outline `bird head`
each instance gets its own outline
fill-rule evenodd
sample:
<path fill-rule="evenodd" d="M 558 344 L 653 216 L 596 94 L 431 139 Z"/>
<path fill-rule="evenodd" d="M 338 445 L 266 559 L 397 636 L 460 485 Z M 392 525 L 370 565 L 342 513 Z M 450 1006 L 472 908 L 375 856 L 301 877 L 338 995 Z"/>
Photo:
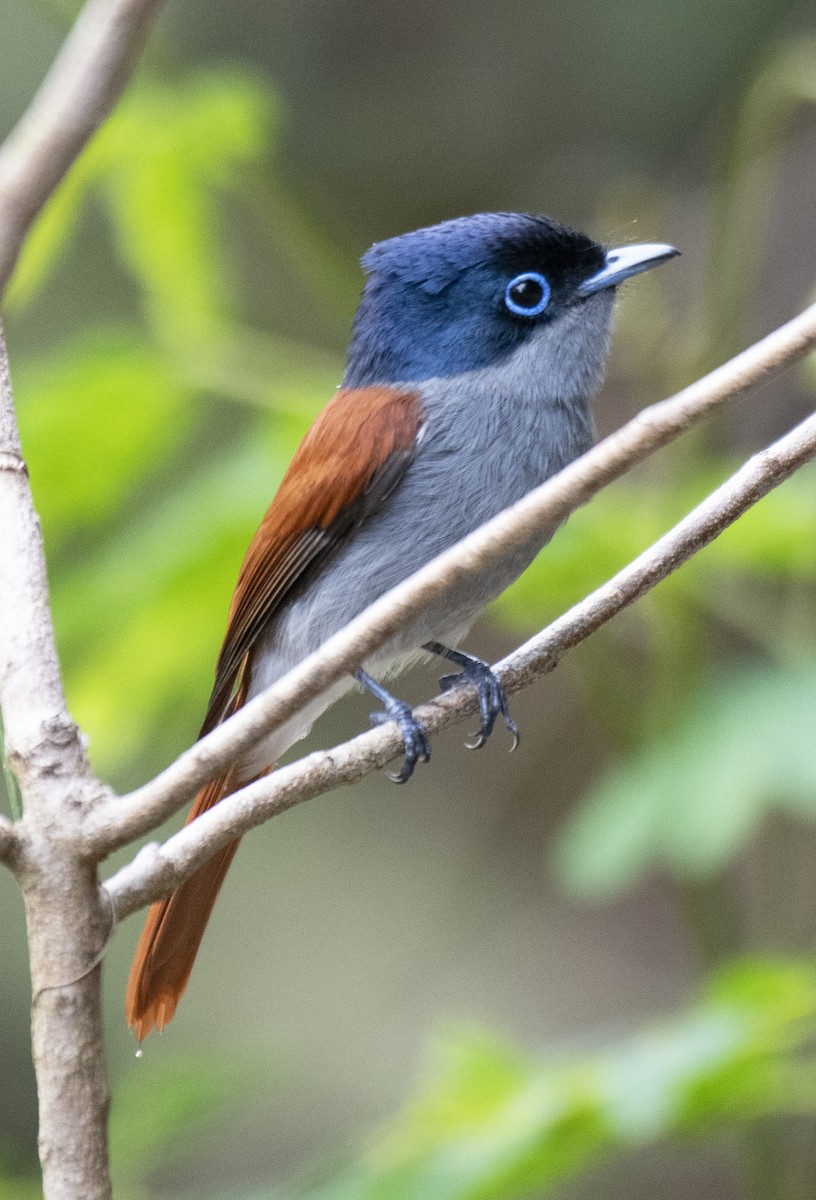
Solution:
<path fill-rule="evenodd" d="M 459 374 L 497 364 L 546 329 L 546 345 L 557 345 L 559 327 L 573 331 L 585 327 L 588 337 L 607 341 L 614 291 L 621 282 L 678 254 L 668 245 L 642 244 L 607 250 L 593 240 L 546 217 L 528 214 L 488 213 L 454 219 L 375 244 L 361 259 L 367 279 L 355 320 L 344 385 L 351 386 L 414 381 Z"/>

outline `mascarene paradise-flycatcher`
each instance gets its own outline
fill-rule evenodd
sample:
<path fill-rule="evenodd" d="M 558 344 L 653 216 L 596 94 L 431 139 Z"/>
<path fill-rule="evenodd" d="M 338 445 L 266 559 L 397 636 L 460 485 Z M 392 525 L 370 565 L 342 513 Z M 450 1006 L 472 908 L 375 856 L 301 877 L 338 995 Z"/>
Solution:
<path fill-rule="evenodd" d="M 307 431 L 246 554 L 235 589 L 202 736 L 271 684 L 393 586 L 586 451 L 594 438 L 589 402 L 599 388 L 610 339 L 615 290 L 623 281 L 678 254 L 667 244 L 638 244 L 610 250 L 544 216 L 496 212 L 455 219 L 375 244 L 362 259 L 367 278 L 354 324 L 342 386 Z M 502 686 L 486 664 L 456 648 L 479 612 L 524 570 L 553 533 L 548 529 L 493 567 L 460 584 L 345 680 L 336 684 L 200 791 L 188 817 L 190 821 L 248 781 L 272 769 L 281 754 L 307 733 L 316 717 L 358 681 L 384 705 L 373 721 L 395 720 L 403 737 L 406 758 L 395 780 L 402 783 L 431 752 L 427 737 L 407 705 L 390 694 L 372 675 L 393 675 L 423 656 L 440 655 L 461 669 L 440 681 L 444 689 L 463 679 L 479 687 L 481 726 L 475 745 L 483 745 L 499 715 L 516 737 Z M 170 896 L 152 906 L 138 945 L 128 985 L 127 1019 L 139 1039 L 170 1021 L 187 983 L 215 899 L 238 845 L 237 839 L 217 852 Z"/>

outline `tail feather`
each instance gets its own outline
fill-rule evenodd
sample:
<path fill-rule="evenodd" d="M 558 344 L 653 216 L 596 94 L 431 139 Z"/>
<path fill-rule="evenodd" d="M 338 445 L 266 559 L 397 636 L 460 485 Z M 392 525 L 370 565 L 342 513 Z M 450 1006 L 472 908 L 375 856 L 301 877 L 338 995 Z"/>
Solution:
<path fill-rule="evenodd" d="M 152 905 L 140 938 L 130 974 L 126 1000 L 127 1021 L 140 1042 L 154 1027 L 161 1031 L 172 1017 L 189 980 L 196 956 L 217 895 L 240 842 L 237 838 L 221 849 L 168 897 Z M 187 824 L 229 794 L 234 781 L 231 772 L 208 783 L 199 793 L 187 819 Z"/>

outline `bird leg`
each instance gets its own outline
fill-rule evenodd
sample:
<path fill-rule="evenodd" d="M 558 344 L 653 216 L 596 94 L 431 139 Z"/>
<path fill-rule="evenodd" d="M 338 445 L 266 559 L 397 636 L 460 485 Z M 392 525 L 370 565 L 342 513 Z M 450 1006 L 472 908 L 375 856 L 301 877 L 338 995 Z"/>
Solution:
<path fill-rule="evenodd" d="M 405 760 L 399 772 L 395 774 L 387 772 L 389 779 L 396 783 L 404 783 L 411 777 L 418 761 L 426 762 L 430 760 L 431 749 L 428 737 L 421 725 L 414 717 L 410 706 L 392 695 L 363 670 L 355 671 L 355 678 L 383 704 L 384 711 L 370 714 L 370 719 L 373 725 L 378 725 L 393 721 L 397 724 L 402 737 L 405 751 Z"/>
<path fill-rule="evenodd" d="M 482 748 L 492 732 L 497 718 L 500 714 L 513 738 L 512 752 L 521 740 L 518 727 L 510 715 L 505 687 L 488 664 L 479 658 L 448 648 L 437 642 L 429 642 L 424 645 L 425 649 L 462 667 L 462 672 L 442 677 L 439 682 L 443 692 L 463 683 L 474 685 L 478 690 L 481 724 L 480 729 L 466 745 L 471 749 Z"/>

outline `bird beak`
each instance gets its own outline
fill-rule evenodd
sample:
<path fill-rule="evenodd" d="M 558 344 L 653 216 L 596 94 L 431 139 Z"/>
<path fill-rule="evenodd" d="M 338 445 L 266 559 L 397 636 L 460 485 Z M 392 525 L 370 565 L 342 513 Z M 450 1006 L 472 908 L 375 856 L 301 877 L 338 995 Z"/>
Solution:
<path fill-rule="evenodd" d="M 666 244 L 638 244 L 607 250 L 605 257 L 605 265 L 595 274 L 581 283 L 577 290 L 578 297 L 586 297 L 605 289 L 616 286 L 632 276 L 646 271 L 680 254 L 676 248 Z"/>

